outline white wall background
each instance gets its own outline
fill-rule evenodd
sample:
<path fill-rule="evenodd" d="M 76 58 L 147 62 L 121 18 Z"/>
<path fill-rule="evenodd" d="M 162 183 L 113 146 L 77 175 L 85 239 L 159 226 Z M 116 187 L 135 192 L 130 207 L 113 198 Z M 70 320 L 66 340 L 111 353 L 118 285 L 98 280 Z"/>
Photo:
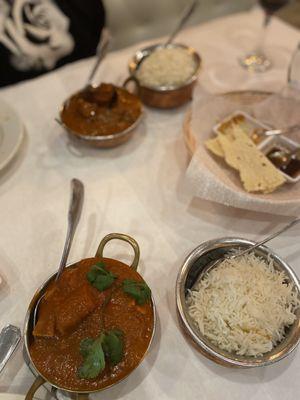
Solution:
<path fill-rule="evenodd" d="M 113 49 L 124 47 L 144 39 L 158 37 L 169 33 L 172 29 L 185 6 L 191 2 L 188 0 L 104 0 L 107 12 L 107 22 L 113 34 Z M 231 13 L 248 9 L 257 2 L 254 0 L 199 0 L 199 5 L 190 21 L 190 25 Z"/>

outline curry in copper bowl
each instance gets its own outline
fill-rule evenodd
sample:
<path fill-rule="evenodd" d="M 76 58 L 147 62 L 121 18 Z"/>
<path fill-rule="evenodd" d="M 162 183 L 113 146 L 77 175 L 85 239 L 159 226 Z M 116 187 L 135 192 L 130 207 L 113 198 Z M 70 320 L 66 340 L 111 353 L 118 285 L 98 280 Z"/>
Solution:
<path fill-rule="evenodd" d="M 35 389 L 41 384 L 47 382 L 57 388 L 76 393 L 89 393 L 99 391 L 115 384 L 130 374 L 143 359 L 150 345 L 154 333 L 155 319 L 155 311 L 150 289 L 136 269 L 139 257 L 138 243 L 126 235 L 112 234 L 105 237 L 101 243 L 95 257 L 82 260 L 66 268 L 56 282 L 54 274 L 35 295 L 29 307 L 25 325 L 25 345 L 32 364 L 39 375 Z M 103 249 L 107 241 L 116 238 L 127 241 L 134 247 L 135 257 L 133 264 L 129 266 L 117 260 L 103 257 Z M 38 319 L 34 327 L 33 310 L 40 295 L 44 295 L 39 306 Z M 32 399 L 33 392 L 29 391 L 26 399 Z"/>
<path fill-rule="evenodd" d="M 74 138 L 81 140 L 98 147 L 111 147 L 120 144 L 130 138 L 131 134 L 138 123 L 142 114 L 142 107 L 139 98 L 125 89 L 108 83 L 102 83 L 98 86 L 88 86 L 73 95 L 65 101 L 60 113 L 60 122 Z"/>

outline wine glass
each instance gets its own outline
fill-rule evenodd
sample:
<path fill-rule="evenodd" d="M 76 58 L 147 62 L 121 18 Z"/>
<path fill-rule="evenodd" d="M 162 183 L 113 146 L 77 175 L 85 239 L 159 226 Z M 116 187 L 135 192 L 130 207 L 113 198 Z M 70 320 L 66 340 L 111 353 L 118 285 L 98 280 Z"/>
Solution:
<path fill-rule="evenodd" d="M 293 54 L 288 70 L 288 84 L 292 87 L 297 89 L 300 90 L 300 40 L 299 42 L 296 49 Z"/>
<path fill-rule="evenodd" d="M 274 13 L 289 3 L 289 0 L 259 0 L 259 2 L 264 11 L 264 18 L 262 30 L 261 34 L 259 38 L 258 44 L 255 49 L 251 52 L 247 54 L 239 60 L 242 67 L 250 71 L 257 72 L 264 72 L 268 70 L 272 66 L 272 62 L 265 53 L 264 48 L 264 44 L 265 34 Z"/>

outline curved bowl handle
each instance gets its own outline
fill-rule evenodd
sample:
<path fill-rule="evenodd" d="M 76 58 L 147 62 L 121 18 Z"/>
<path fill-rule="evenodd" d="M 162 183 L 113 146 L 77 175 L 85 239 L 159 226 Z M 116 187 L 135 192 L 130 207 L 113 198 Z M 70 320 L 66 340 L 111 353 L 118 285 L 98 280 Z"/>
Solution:
<path fill-rule="evenodd" d="M 135 88 L 133 92 L 133 93 L 138 95 L 140 88 L 140 84 L 138 80 L 135 76 L 129 76 L 124 82 L 122 86 L 126 89 L 128 90 L 128 88 L 127 87 L 130 82 L 133 82 L 135 84 Z"/>
<path fill-rule="evenodd" d="M 96 257 L 104 258 L 103 257 L 103 251 L 106 244 L 111 240 L 116 239 L 124 241 L 130 244 L 132 247 L 134 251 L 134 259 L 130 267 L 136 270 L 138 266 L 140 255 L 140 251 L 138 243 L 131 237 L 127 235 L 119 233 L 113 233 L 106 235 L 101 241 L 98 248 L 96 253 Z"/>
<path fill-rule="evenodd" d="M 25 400 L 33 400 L 33 398 L 36 392 L 39 388 L 41 386 L 46 382 L 45 379 L 40 376 L 37 376 L 37 377 L 28 391 L 26 395 Z"/>

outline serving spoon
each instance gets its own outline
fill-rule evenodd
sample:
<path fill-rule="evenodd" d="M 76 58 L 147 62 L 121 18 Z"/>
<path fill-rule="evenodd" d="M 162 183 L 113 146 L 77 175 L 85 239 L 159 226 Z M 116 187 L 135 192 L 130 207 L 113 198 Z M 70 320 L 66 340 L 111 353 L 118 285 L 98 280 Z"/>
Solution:
<path fill-rule="evenodd" d="M 277 231 L 271 234 L 262 240 L 250 246 L 246 249 L 236 253 L 228 255 L 226 255 L 220 258 L 214 262 L 209 266 L 209 269 L 215 268 L 216 266 L 225 260 L 232 260 L 242 256 L 252 251 L 258 247 L 270 241 L 281 234 L 285 232 L 300 222 L 300 218 L 296 218 L 283 227 Z M 202 278 L 202 275 L 195 280 L 195 281 L 192 286 L 193 289 L 199 282 Z"/>
<path fill-rule="evenodd" d="M 285 128 L 279 129 L 273 129 L 265 131 L 264 130 L 264 135 L 269 136 L 273 136 L 284 135 L 292 133 L 298 131 L 300 131 L 300 124 L 296 124 Z"/>
<path fill-rule="evenodd" d="M 55 281 L 58 281 L 66 265 L 72 242 L 74 237 L 75 231 L 79 221 L 81 213 L 84 196 L 84 185 L 80 180 L 76 179 L 72 179 L 71 184 L 71 197 L 68 214 L 68 224 L 67 233 L 64 246 L 62 255 L 58 271 L 56 275 Z M 38 313 L 39 306 L 45 294 L 43 294 L 38 300 L 35 307 L 33 315 L 33 326 L 35 326 L 37 321 Z"/>
<path fill-rule="evenodd" d="M 105 57 L 108 51 L 110 42 L 111 42 L 111 36 L 108 29 L 104 28 L 102 32 L 99 44 L 97 48 L 96 56 L 97 56 L 95 63 L 88 77 L 87 83 L 86 83 L 85 87 L 89 87 L 92 86 L 93 88 L 93 81 L 96 73 L 101 63 Z"/>
<path fill-rule="evenodd" d="M 173 42 L 174 39 L 192 15 L 199 4 L 199 0 L 193 0 L 192 3 L 185 8 L 181 17 L 176 27 L 170 35 L 166 42 L 165 42 L 164 46 L 166 46 Z"/>
<path fill-rule="evenodd" d="M 84 91 L 86 89 L 95 87 L 94 86 L 93 82 L 97 71 L 101 63 L 105 57 L 108 51 L 110 42 L 111 42 L 111 36 L 108 29 L 104 28 L 102 31 L 101 37 L 97 48 L 96 55 L 96 60 L 94 65 L 93 66 L 89 75 L 86 83 L 82 90 Z M 63 126 L 63 124 L 60 117 L 54 117 L 55 121 L 61 126 Z"/>
<path fill-rule="evenodd" d="M 267 236 L 267 237 L 253 245 L 246 249 L 238 253 L 230 255 L 231 256 L 226 256 L 223 258 L 231 260 L 242 256 L 250 252 L 260 246 L 263 245 L 268 242 L 285 232 L 300 222 L 300 218 L 296 218 L 283 227 L 277 231 Z"/>

